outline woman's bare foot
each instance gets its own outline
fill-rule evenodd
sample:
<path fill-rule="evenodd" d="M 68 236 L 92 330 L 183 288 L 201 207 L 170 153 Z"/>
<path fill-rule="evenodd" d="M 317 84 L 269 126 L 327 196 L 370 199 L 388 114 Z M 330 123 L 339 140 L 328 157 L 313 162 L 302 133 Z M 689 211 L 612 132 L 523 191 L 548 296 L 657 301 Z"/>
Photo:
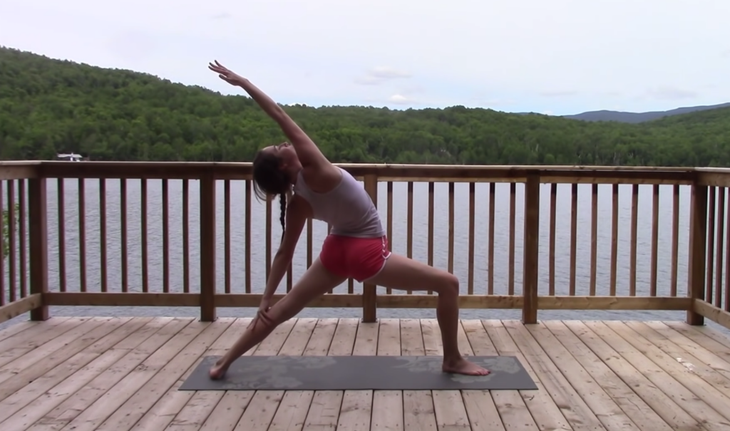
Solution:
<path fill-rule="evenodd" d="M 490 374 L 490 371 L 467 360 L 462 357 L 455 360 L 444 360 L 442 368 L 442 371 L 448 373 L 460 374 L 476 376 L 484 376 Z"/>
<path fill-rule="evenodd" d="M 218 380 L 224 377 L 228 367 L 226 366 L 222 363 L 222 359 L 216 362 L 216 363 L 209 371 L 209 377 L 213 380 Z"/>

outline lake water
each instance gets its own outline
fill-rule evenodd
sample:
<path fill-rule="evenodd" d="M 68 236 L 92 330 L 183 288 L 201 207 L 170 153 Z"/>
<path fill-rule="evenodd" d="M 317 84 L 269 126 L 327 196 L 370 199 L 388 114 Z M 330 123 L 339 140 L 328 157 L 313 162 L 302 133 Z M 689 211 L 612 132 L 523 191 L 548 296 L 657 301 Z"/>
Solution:
<path fill-rule="evenodd" d="M 507 294 L 509 246 L 509 184 L 497 184 L 495 204 L 494 294 Z M 148 180 L 148 260 L 150 291 L 162 291 L 162 181 Z M 232 292 L 245 292 L 245 185 L 243 181 L 231 181 L 231 212 Z M 570 237 L 571 185 L 558 185 L 555 278 L 556 294 L 568 294 L 570 270 Z M 86 214 L 87 284 L 89 291 L 99 291 L 100 259 L 99 180 L 86 180 L 85 184 Z M 637 249 L 637 296 L 647 296 L 649 291 L 651 254 L 652 186 L 642 184 L 639 195 Z M 577 295 L 588 295 L 591 258 L 591 185 L 579 185 L 576 276 Z M 598 202 L 597 295 L 607 295 L 610 281 L 612 185 L 600 185 Z M 454 231 L 454 273 L 461 279 L 461 291 L 467 293 L 469 222 L 469 184 L 457 182 L 455 190 Z M 127 180 L 129 282 L 131 291 L 142 291 L 140 181 Z M 108 275 L 110 291 L 120 291 L 121 279 L 120 193 L 118 180 L 107 180 L 107 213 Z M 183 284 L 182 182 L 170 180 L 169 185 L 170 273 L 171 291 L 181 292 Z M 489 184 L 476 184 L 475 253 L 474 293 L 487 293 Z M 68 291 L 78 291 L 79 280 L 78 221 L 78 180 L 65 180 L 66 273 Z M 658 295 L 669 295 L 671 271 L 672 186 L 661 186 L 657 273 Z M 620 189 L 617 279 L 617 295 L 629 295 L 631 207 L 631 185 L 622 185 Z M 253 197 L 252 201 L 251 262 L 251 292 L 262 293 L 265 283 L 265 206 Z M 540 310 L 539 319 L 685 319 L 685 312 L 650 311 Z M 434 219 L 434 266 L 447 269 L 449 229 L 448 183 L 436 183 Z M 198 316 L 198 308 L 130 307 L 51 307 L 53 315 L 136 315 Z M 428 258 L 428 183 L 415 183 L 413 195 L 413 258 L 425 262 Z M 189 181 L 190 290 L 197 293 L 199 282 L 199 194 L 197 181 Z M 677 295 L 686 296 L 688 254 L 689 186 L 681 186 L 680 206 Z M 548 264 L 550 209 L 550 186 L 544 183 L 541 187 L 539 284 L 540 294 L 548 294 Z M 393 252 L 405 254 L 407 233 L 407 183 L 395 183 L 393 187 L 393 235 L 391 245 Z M 56 180 L 48 180 L 50 289 L 58 291 L 58 233 Z M 515 294 L 522 292 L 523 185 L 518 183 L 516 197 L 514 273 Z M 217 200 L 217 290 L 224 292 L 224 184 L 219 180 Z M 361 317 L 361 308 L 343 309 L 312 308 L 303 310 L 298 317 Z M 521 310 L 483 310 L 463 309 L 462 318 L 519 319 Z M 378 309 L 378 317 L 421 318 L 436 317 L 433 309 Z M 293 261 L 294 281 L 306 270 L 306 226 Z M 278 199 L 272 206 L 272 255 L 281 237 Z M 326 234 L 327 224 L 314 221 L 313 250 L 315 257 Z M 378 190 L 378 206 L 386 228 L 387 224 L 387 184 L 381 183 Z M 256 308 L 218 308 L 218 316 L 253 316 Z M 286 281 L 284 277 L 278 291 L 285 292 Z M 346 292 L 346 282 L 335 291 Z M 355 292 L 361 291 L 361 285 L 355 282 Z"/>

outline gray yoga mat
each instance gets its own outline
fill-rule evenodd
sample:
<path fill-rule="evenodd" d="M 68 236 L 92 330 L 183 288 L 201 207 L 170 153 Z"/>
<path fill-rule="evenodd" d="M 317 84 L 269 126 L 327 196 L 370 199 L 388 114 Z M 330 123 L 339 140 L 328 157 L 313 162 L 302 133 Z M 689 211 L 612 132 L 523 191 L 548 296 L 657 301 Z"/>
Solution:
<path fill-rule="evenodd" d="M 442 356 L 243 356 L 235 361 L 221 380 L 210 380 L 208 370 L 220 357 L 210 356 L 204 358 L 180 387 L 181 391 L 226 390 L 460 390 L 537 390 L 535 384 L 518 359 L 512 356 L 467 357 L 471 361 L 491 370 L 488 376 L 466 376 L 441 372 Z"/>

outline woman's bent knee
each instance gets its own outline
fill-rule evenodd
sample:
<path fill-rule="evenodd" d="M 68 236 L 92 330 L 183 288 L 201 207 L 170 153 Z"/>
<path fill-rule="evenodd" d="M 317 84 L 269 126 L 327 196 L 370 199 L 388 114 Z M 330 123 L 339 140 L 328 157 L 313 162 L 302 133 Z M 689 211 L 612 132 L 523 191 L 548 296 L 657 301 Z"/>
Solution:
<path fill-rule="evenodd" d="M 458 278 L 454 274 L 444 271 L 438 278 L 438 288 L 434 289 L 438 294 L 458 296 L 460 293 L 460 284 Z"/>
<path fill-rule="evenodd" d="M 364 281 L 380 286 L 403 290 L 424 290 L 433 291 L 440 295 L 459 295 L 459 280 L 455 275 L 449 272 L 411 259 L 401 255 L 391 254 L 381 271 L 373 277 Z"/>

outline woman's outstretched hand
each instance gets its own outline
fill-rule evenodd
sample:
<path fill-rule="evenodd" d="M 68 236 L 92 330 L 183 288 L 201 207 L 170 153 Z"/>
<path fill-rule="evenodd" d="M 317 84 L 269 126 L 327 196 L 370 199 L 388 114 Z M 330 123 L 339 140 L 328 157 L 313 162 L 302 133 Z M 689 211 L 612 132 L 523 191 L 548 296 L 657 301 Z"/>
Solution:
<path fill-rule="evenodd" d="M 216 60 L 214 63 L 209 63 L 209 69 L 219 74 L 219 77 L 230 84 L 237 86 L 243 84 L 244 78 L 223 66 Z"/>

